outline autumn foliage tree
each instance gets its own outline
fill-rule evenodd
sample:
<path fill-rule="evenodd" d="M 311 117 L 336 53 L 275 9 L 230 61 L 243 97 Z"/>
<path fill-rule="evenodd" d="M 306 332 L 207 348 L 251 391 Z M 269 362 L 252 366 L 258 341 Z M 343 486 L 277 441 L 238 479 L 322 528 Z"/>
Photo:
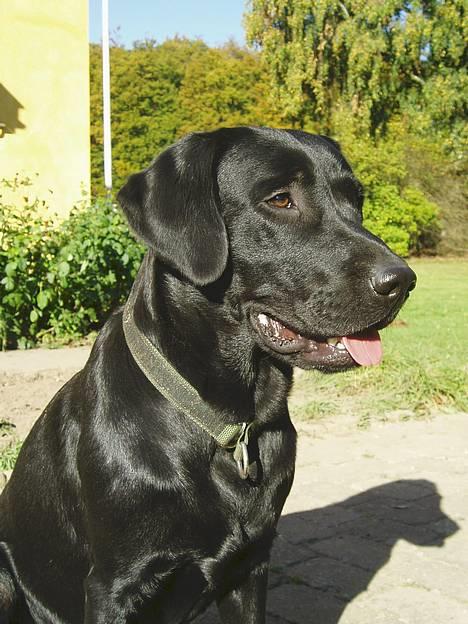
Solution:
<path fill-rule="evenodd" d="M 345 105 L 351 112 L 360 132 L 374 133 L 385 131 L 387 123 L 398 113 L 405 113 L 409 116 L 412 128 L 418 132 L 435 133 L 447 140 L 447 147 L 456 151 L 462 149 L 464 123 L 466 118 L 468 21 L 464 20 L 466 7 L 464 0 L 251 0 L 245 21 L 248 41 L 262 51 L 262 57 L 271 80 L 272 100 L 291 123 L 303 126 L 312 121 L 329 131 L 333 131 L 333 114 Z"/>

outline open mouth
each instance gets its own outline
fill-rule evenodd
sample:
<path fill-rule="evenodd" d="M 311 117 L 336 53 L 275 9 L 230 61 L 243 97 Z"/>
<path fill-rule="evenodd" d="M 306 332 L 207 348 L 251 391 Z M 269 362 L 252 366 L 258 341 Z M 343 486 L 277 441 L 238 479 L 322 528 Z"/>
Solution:
<path fill-rule="evenodd" d="M 254 327 L 267 347 L 279 354 L 286 355 L 300 355 L 302 360 L 313 366 L 340 368 L 346 368 L 354 365 L 369 366 L 380 364 L 382 357 L 382 347 L 378 331 L 374 329 L 368 329 L 349 336 L 339 336 L 324 338 L 307 338 L 289 328 L 278 320 L 264 313 L 258 313 L 252 317 Z"/>

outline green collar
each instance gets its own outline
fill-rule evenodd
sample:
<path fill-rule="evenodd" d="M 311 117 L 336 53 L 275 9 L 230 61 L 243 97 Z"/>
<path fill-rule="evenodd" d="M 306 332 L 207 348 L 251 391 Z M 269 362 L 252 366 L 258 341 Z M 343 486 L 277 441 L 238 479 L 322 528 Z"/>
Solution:
<path fill-rule="evenodd" d="M 137 326 L 134 318 L 133 309 L 136 296 L 134 287 L 124 308 L 123 317 L 123 329 L 128 348 L 139 367 L 151 383 L 163 396 L 214 439 L 220 447 L 227 449 L 234 449 L 234 458 L 238 466 L 240 476 L 244 479 L 249 475 L 248 440 L 250 430 L 253 423 L 244 422 L 235 424 L 227 424 L 221 421 L 218 415 L 203 400 L 199 394 L 160 352 Z"/>

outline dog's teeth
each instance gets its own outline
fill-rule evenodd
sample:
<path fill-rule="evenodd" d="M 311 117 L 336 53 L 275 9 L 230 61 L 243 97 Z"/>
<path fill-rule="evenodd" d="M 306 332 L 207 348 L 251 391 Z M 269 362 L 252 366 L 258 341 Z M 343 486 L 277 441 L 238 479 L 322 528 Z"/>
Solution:
<path fill-rule="evenodd" d="M 327 339 L 327 343 L 332 346 L 339 350 L 344 351 L 347 349 L 341 341 L 339 337 L 332 337 Z"/>
<path fill-rule="evenodd" d="M 272 322 L 272 327 L 275 334 L 280 339 L 283 326 L 278 322 L 278 321 L 274 320 Z"/>
<path fill-rule="evenodd" d="M 262 326 L 268 326 L 269 322 L 269 320 L 267 316 L 265 314 L 261 313 L 259 314 L 258 315 L 258 319 Z"/>

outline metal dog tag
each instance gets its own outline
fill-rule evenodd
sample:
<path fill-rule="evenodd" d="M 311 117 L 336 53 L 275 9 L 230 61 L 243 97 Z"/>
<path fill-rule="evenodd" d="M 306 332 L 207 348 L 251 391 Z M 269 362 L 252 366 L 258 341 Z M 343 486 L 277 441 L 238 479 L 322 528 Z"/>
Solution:
<path fill-rule="evenodd" d="M 239 474 L 242 479 L 247 479 L 249 475 L 249 463 L 248 446 L 244 441 L 240 441 L 235 449 L 234 458 L 236 462 Z"/>

